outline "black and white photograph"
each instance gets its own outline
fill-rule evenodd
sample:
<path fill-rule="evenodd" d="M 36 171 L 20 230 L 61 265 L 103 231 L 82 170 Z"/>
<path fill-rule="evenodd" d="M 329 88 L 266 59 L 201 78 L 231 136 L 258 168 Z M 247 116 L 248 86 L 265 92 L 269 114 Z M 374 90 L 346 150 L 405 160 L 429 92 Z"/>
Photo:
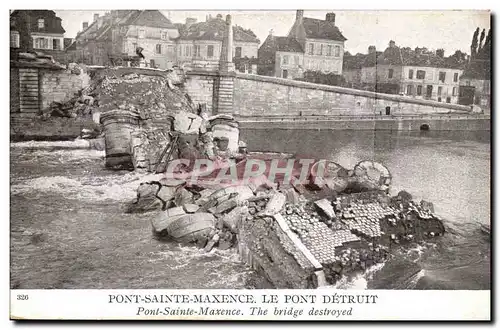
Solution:
<path fill-rule="evenodd" d="M 242 305 L 253 302 L 232 294 L 242 290 L 278 294 L 283 290 L 308 289 L 323 293 L 322 304 L 333 304 L 337 294 L 350 298 L 325 314 L 307 309 L 307 303 L 317 303 L 304 295 L 285 296 L 285 309 L 250 307 L 251 314 L 205 310 L 193 306 L 194 314 L 150 309 L 143 299 L 129 315 L 193 318 L 247 316 L 300 318 L 299 305 L 309 317 L 330 315 L 332 319 L 362 318 L 355 305 L 376 304 L 378 290 L 410 291 L 418 294 L 429 291 L 489 292 L 491 288 L 491 146 L 492 12 L 485 10 L 328 10 L 326 2 L 322 9 L 246 10 L 115 9 L 111 10 L 28 9 L 10 10 L 10 291 L 18 292 L 16 305 L 34 297 L 21 292 L 67 290 L 199 290 L 232 289 L 227 301 Z M 105 294 L 108 305 L 131 301 L 131 295 Z M 195 295 L 194 302 L 222 303 Z M 491 317 L 489 309 L 479 314 Z M 366 296 L 349 295 L 366 291 Z"/>

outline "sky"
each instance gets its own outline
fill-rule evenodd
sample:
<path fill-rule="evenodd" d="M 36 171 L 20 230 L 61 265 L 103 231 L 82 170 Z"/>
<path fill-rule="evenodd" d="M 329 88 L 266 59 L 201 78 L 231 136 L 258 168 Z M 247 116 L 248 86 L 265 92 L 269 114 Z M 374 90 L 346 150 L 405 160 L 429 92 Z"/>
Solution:
<path fill-rule="evenodd" d="M 335 10 L 336 16 L 336 24 L 347 39 L 345 43 L 345 49 L 353 54 L 367 52 L 368 46 L 373 45 L 379 50 L 383 50 L 387 47 L 390 40 L 394 40 L 398 46 L 407 47 L 426 47 L 433 50 L 443 48 L 447 56 L 453 54 L 457 49 L 469 54 L 472 36 L 477 27 L 484 28 L 487 32 L 490 27 L 490 13 L 486 11 L 458 10 L 434 11 L 386 11 L 382 10 L 372 11 L 351 11 Z M 252 30 L 263 43 L 272 28 L 275 36 L 286 36 L 295 19 L 295 11 L 195 11 L 161 11 L 175 23 L 185 22 L 186 17 L 193 17 L 203 22 L 208 14 L 214 16 L 219 13 L 223 15 L 231 14 L 233 18 L 233 23 Z M 73 38 L 81 28 L 84 21 L 92 22 L 94 12 L 103 15 L 106 11 L 94 10 L 77 11 L 73 10 L 56 10 L 66 31 L 66 37 Z M 305 10 L 304 16 L 323 19 L 328 11 Z"/>

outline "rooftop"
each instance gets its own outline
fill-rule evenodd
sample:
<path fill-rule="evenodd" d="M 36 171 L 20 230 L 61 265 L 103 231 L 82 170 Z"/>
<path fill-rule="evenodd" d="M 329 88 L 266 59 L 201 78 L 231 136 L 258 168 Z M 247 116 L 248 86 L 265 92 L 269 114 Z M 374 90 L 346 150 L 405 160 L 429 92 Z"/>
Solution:
<path fill-rule="evenodd" d="M 346 41 L 347 39 L 343 35 L 339 29 L 334 23 L 325 20 L 303 17 L 303 25 L 307 38 L 318 39 L 325 39 L 341 41 Z"/>
<path fill-rule="evenodd" d="M 213 40 L 222 41 L 226 27 L 226 23 L 220 15 L 219 17 L 210 19 L 205 22 L 201 22 L 192 24 L 188 27 L 185 25 L 181 26 L 176 24 L 179 29 L 180 36 L 179 40 Z M 260 43 L 260 41 L 254 33 L 249 29 L 244 29 L 243 27 L 235 25 L 237 26 L 233 26 L 233 38 L 235 41 Z"/>

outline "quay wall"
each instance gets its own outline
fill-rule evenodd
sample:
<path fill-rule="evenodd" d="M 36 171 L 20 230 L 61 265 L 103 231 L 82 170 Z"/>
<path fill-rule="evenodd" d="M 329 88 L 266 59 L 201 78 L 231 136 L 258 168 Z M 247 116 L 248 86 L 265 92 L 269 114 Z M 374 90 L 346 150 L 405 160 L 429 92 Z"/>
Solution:
<path fill-rule="evenodd" d="M 421 115 L 409 116 L 389 116 L 385 117 L 375 116 L 339 116 L 335 117 L 321 116 L 297 117 L 283 116 L 236 116 L 242 129 L 314 129 L 337 130 L 369 130 L 392 131 L 417 131 L 421 130 L 444 131 L 491 131 L 491 123 L 490 116 L 482 115 L 454 115 L 442 114 L 430 116 Z"/>
<path fill-rule="evenodd" d="M 202 71 L 189 71 L 187 75 L 187 91 L 194 99 L 207 102 L 207 106 L 212 108 L 214 114 L 221 113 L 230 113 L 241 116 L 307 116 L 311 115 L 326 116 L 338 116 L 391 115 L 395 116 L 421 114 L 428 115 L 454 113 L 471 114 L 471 108 L 467 106 L 446 103 L 428 100 L 422 100 L 396 95 L 385 94 L 340 87 L 323 85 L 280 78 L 232 72 L 227 73 Z"/>

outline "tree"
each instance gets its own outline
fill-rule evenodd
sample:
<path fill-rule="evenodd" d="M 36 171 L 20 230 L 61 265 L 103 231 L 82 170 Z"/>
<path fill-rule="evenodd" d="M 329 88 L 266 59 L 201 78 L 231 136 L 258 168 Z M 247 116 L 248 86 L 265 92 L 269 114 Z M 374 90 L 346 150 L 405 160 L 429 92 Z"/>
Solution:
<path fill-rule="evenodd" d="M 483 46 L 483 42 L 485 37 L 485 29 L 483 29 L 481 35 L 480 34 L 480 39 L 478 48 L 477 52 L 479 53 L 481 50 Z"/>
<path fill-rule="evenodd" d="M 471 45 L 471 58 L 473 58 L 475 57 L 477 53 L 478 42 L 479 30 L 480 32 L 479 26 L 475 31 L 473 37 Z"/>
<path fill-rule="evenodd" d="M 481 49 L 480 53 L 478 55 L 479 58 L 489 60 L 491 55 L 491 28 L 488 32 L 488 34 L 485 39 L 484 45 Z"/>

